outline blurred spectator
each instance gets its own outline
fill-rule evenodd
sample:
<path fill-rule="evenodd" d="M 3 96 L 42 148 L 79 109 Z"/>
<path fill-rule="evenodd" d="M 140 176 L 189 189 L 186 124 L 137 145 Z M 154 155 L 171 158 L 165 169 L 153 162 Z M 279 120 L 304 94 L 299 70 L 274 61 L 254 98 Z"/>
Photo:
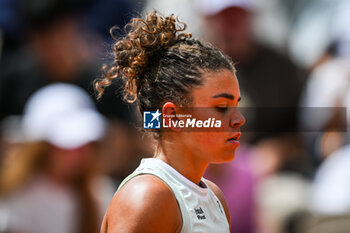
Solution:
<path fill-rule="evenodd" d="M 300 104 L 303 107 L 319 107 L 330 108 L 329 112 L 322 117 L 318 114 L 301 114 L 300 121 L 302 127 L 316 127 L 325 129 L 324 133 L 305 134 L 304 138 L 310 153 L 314 156 L 315 161 L 319 162 L 344 145 L 350 142 L 348 133 L 330 132 L 342 120 L 339 111 L 344 108 L 350 105 L 350 96 L 349 79 L 350 71 L 349 67 L 350 61 L 350 31 L 348 28 L 350 18 L 348 13 L 350 9 L 350 2 L 343 2 L 336 5 L 337 11 L 333 17 L 332 26 L 332 41 L 333 49 L 332 53 L 325 51 L 323 62 L 318 64 L 313 71 L 310 76 L 304 90 L 303 97 Z M 349 112 L 346 108 L 346 120 L 349 124 Z"/>
<path fill-rule="evenodd" d="M 0 183 L 0 210 L 1 222 L 0 229 L 4 232 L 37 233 L 73 233 L 77 232 L 86 233 L 98 232 L 103 215 L 114 192 L 114 188 L 106 179 L 96 173 L 97 157 L 97 141 L 103 136 L 105 125 L 104 119 L 96 110 L 88 95 L 81 89 L 75 86 L 67 84 L 53 84 L 39 90 L 28 101 L 22 123 L 23 128 L 24 142 L 13 147 L 7 154 L 1 170 Z"/>
<path fill-rule="evenodd" d="M 88 35 L 79 22 L 79 10 L 83 1 L 67 1 L 47 0 L 43 1 L 33 0 L 20 1 L 20 10 L 21 15 L 26 22 L 23 34 L 28 36 L 28 41 L 19 49 L 14 51 L 5 58 L 4 58 L 0 68 L 0 102 L 1 112 L 0 119 L 6 116 L 16 114 L 22 114 L 24 105 L 31 94 L 40 87 L 53 82 L 68 82 L 78 84 L 86 89 L 90 86 L 94 76 L 95 70 L 92 71 L 92 55 L 88 45 L 84 37 Z"/>
<path fill-rule="evenodd" d="M 132 10 L 137 4 L 133 2 L 107 0 L 101 1 L 91 0 L 87 1 L 77 0 L 73 1 L 63 0 L 17 0 L 13 3 L 5 4 L 7 6 L 8 17 L 14 17 L 19 22 L 17 27 L 10 19 L 4 19 L 3 28 L 19 27 L 14 32 L 14 36 L 20 38 L 20 45 L 6 53 L 0 64 L 0 109 L 1 107 L 0 120 L 9 115 L 22 113 L 25 102 L 32 93 L 39 88 L 54 82 L 65 82 L 75 84 L 87 90 L 92 97 L 94 93 L 93 86 L 93 80 L 99 75 L 100 63 L 105 62 L 109 64 L 110 60 L 103 60 L 98 58 L 110 43 L 106 41 L 105 35 L 109 32 L 109 28 L 114 25 L 122 28 L 129 17 L 136 13 Z M 107 88 L 106 93 L 100 102 L 96 101 L 99 110 L 107 116 L 117 118 L 127 122 L 132 121 L 129 106 L 123 103 L 114 90 L 119 88 Z M 120 82 L 114 84 L 119 86 Z"/>
<path fill-rule="evenodd" d="M 341 132 L 332 132 L 332 128 L 344 118 L 344 114 L 339 115 L 339 109 L 349 106 L 350 102 L 349 76 L 350 72 L 349 66 L 350 62 L 348 59 L 343 59 L 335 58 L 329 60 L 316 68 L 312 73 L 305 88 L 302 100 L 300 105 L 303 107 L 309 107 L 328 108 L 327 114 L 321 115 L 317 113 L 317 111 L 307 113 L 302 111 L 300 117 L 301 127 L 304 128 L 310 127 L 322 129 L 324 132 L 304 134 L 304 141 L 308 148 L 309 152 L 313 157 L 316 162 L 320 162 L 333 152 L 349 142 L 348 136 Z M 347 122 L 350 122 L 348 108 L 346 111 L 347 118 Z"/>

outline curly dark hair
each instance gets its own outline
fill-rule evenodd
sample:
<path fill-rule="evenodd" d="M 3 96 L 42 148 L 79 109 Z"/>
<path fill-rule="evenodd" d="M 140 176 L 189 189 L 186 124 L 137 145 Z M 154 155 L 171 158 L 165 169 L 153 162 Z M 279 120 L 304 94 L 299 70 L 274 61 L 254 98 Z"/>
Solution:
<path fill-rule="evenodd" d="M 170 101 L 180 106 L 185 105 L 191 102 L 191 88 L 202 84 L 203 80 L 202 75 L 204 72 L 228 69 L 234 73 L 235 69 L 231 60 L 220 51 L 209 44 L 205 44 L 196 39 L 193 39 L 190 33 L 183 32 L 186 28 L 186 24 L 181 22 L 173 15 L 164 17 L 155 12 L 146 14 L 145 19 L 139 18 L 133 18 L 130 23 L 126 25 L 126 36 L 120 39 L 113 37 L 116 41 L 113 47 L 114 55 L 114 62 L 110 66 L 105 65 L 102 69 L 103 77 L 95 82 L 95 87 L 98 93 L 98 99 L 102 96 L 105 87 L 109 86 L 115 78 L 122 77 L 124 81 L 124 98 L 129 102 L 137 102 L 140 112 L 153 110 L 161 108 L 166 101 Z M 112 29 L 110 34 L 114 34 Z"/>

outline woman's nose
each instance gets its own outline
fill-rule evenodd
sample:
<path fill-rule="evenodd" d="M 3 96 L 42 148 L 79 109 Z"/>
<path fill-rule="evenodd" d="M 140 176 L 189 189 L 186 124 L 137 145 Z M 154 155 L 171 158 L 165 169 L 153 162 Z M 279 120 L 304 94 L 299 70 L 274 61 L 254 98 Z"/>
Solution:
<path fill-rule="evenodd" d="M 245 121 L 246 121 L 244 117 L 238 110 L 237 108 L 235 111 L 235 113 L 230 121 L 230 127 L 234 128 L 238 128 L 242 126 L 243 124 L 244 126 Z"/>

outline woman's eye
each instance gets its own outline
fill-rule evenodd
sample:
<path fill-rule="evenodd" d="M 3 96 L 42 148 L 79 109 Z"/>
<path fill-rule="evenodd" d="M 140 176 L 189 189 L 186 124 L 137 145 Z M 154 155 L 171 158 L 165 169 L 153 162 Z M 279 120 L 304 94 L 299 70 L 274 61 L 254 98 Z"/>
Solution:
<path fill-rule="evenodd" d="M 225 106 L 219 106 L 215 108 L 217 109 L 216 110 L 220 112 L 226 112 L 228 108 Z"/>

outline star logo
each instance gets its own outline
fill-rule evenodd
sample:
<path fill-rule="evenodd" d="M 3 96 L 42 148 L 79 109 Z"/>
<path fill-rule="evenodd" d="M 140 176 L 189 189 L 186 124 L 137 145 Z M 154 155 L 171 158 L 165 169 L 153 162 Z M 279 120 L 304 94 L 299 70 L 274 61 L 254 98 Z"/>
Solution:
<path fill-rule="evenodd" d="M 146 129 L 160 129 L 160 116 L 162 115 L 159 110 L 155 111 L 147 111 L 143 112 L 143 128 Z"/>
<path fill-rule="evenodd" d="M 159 116 L 162 114 L 159 112 L 159 108 L 155 113 L 151 113 L 151 114 L 153 117 L 151 121 L 152 123 L 155 119 L 159 120 Z"/>

